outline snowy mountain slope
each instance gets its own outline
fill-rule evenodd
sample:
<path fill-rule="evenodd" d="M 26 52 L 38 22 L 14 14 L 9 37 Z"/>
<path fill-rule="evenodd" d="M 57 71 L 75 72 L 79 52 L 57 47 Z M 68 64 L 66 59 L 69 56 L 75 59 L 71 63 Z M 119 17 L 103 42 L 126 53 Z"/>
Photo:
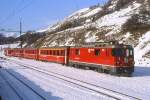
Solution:
<path fill-rule="evenodd" d="M 146 48 L 150 48 L 149 44 L 150 44 L 149 42 L 144 43 L 145 39 L 141 39 L 148 34 L 149 34 L 150 28 L 150 1 L 148 0 L 109 0 L 105 5 L 101 6 L 99 4 L 97 5 L 92 6 L 88 8 L 84 8 L 72 14 L 64 19 L 63 21 L 59 22 L 52 26 L 44 30 L 47 34 L 44 38 L 40 38 L 37 42 L 33 43 L 32 46 L 37 47 L 43 47 L 70 45 L 75 45 L 82 44 L 88 42 L 102 41 L 111 40 L 117 40 L 123 43 L 129 44 L 134 46 L 136 52 L 139 52 L 141 57 L 145 57 L 150 58 L 150 50 Z M 144 48 L 140 47 L 142 46 L 141 41 L 143 41 Z M 148 40 L 146 41 L 149 41 L 149 37 Z M 29 45 L 30 47 L 30 44 L 26 44 Z"/>
<path fill-rule="evenodd" d="M 150 55 L 150 31 L 148 32 L 142 36 L 139 40 L 139 44 L 135 47 L 135 52 L 139 54 L 135 54 L 135 58 L 138 59 L 142 58 L 143 57 L 148 57 L 149 59 Z"/>

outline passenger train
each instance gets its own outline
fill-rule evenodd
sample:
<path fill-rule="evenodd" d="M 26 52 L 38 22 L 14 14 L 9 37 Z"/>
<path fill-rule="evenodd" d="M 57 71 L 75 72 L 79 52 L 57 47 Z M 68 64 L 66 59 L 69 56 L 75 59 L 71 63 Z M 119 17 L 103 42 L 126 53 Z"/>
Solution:
<path fill-rule="evenodd" d="M 134 71 L 134 51 L 132 46 L 128 45 L 121 44 L 114 42 L 98 42 L 96 43 L 90 43 L 85 45 L 75 46 L 58 47 L 38 48 L 5 48 L 5 55 L 8 56 L 25 58 L 39 60 L 43 61 L 59 63 L 64 65 L 71 66 L 78 68 L 81 68 L 95 70 L 95 71 L 108 73 L 114 75 L 125 76 L 123 75 L 130 76 L 131 76 Z"/>

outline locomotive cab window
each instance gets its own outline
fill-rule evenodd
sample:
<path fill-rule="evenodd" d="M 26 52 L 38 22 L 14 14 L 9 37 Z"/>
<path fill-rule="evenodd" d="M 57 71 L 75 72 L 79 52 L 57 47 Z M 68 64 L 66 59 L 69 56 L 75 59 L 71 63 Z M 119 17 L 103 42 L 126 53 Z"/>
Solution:
<path fill-rule="evenodd" d="M 128 57 L 130 52 L 128 48 L 126 51 L 126 56 Z"/>
<path fill-rule="evenodd" d="M 116 57 L 120 56 L 123 56 L 124 54 L 124 53 L 123 49 L 119 48 L 116 48 L 112 49 L 112 55 L 114 56 L 118 56 Z"/>
<path fill-rule="evenodd" d="M 80 55 L 80 50 L 78 49 L 76 49 L 75 52 L 76 55 Z"/>
<path fill-rule="evenodd" d="M 133 50 L 131 48 L 130 52 L 130 56 L 134 55 L 133 54 Z"/>
<path fill-rule="evenodd" d="M 99 56 L 100 54 L 100 49 L 95 49 L 94 52 L 95 56 Z"/>

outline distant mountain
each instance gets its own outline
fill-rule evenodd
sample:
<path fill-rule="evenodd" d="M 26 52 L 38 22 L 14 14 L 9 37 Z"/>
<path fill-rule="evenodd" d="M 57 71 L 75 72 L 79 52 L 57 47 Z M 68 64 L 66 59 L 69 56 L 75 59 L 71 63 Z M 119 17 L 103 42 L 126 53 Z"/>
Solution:
<path fill-rule="evenodd" d="M 15 42 L 16 40 L 14 37 L 10 36 L 4 36 L 4 35 L 0 33 L 0 45 L 5 44 L 9 44 Z"/>
<path fill-rule="evenodd" d="M 34 42 L 32 44 L 33 47 L 45 47 L 56 46 L 73 45 L 82 44 L 88 42 L 104 41 L 111 40 L 117 40 L 120 42 L 132 45 L 135 47 L 135 51 L 139 53 L 136 57 L 149 57 L 150 59 L 150 0 L 109 0 L 104 6 L 96 5 L 86 8 L 80 10 L 67 17 L 62 21 L 57 23 L 51 27 L 49 27 L 43 31 L 47 34 L 46 35 Z M 29 44 L 25 45 L 28 46 L 32 46 Z"/>

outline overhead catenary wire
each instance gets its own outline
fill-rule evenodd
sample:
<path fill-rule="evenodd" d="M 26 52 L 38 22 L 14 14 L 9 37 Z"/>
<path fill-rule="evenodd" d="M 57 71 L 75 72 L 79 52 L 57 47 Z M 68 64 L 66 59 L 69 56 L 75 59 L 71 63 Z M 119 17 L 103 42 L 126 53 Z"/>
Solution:
<path fill-rule="evenodd" d="M 9 20 L 16 15 L 20 13 L 26 8 L 30 6 L 34 0 L 30 0 L 30 2 L 29 2 L 21 8 L 18 10 L 16 10 L 16 7 L 18 6 L 22 4 L 25 0 L 21 0 L 21 2 L 19 2 L 17 6 L 15 7 L 14 8 L 12 12 L 3 20 L 0 22 L 0 25 L 2 25 L 8 21 Z M 0 29 L 0 32 L 13 32 L 18 33 L 21 31 L 19 30 L 10 30 Z M 25 33 L 27 32 L 22 32 Z"/>
<path fill-rule="evenodd" d="M 34 0 L 30 0 L 30 2 L 29 2 L 21 8 L 18 10 L 16 10 L 17 7 L 22 4 L 25 0 L 21 0 L 20 4 L 19 2 L 18 5 L 16 7 L 15 6 L 13 10 L 10 14 L 9 13 L 7 17 L 5 17 L 5 19 L 0 22 L 0 25 L 2 25 L 12 18 L 13 17 L 18 14 L 21 13 L 21 12 L 32 4 Z"/>
<path fill-rule="evenodd" d="M 9 13 L 7 17 L 5 17 L 1 22 L 0 20 L 0 24 L 2 24 L 6 21 L 13 16 L 14 16 L 15 12 L 15 11 L 18 7 L 18 6 L 22 4 L 24 0 L 22 0 L 13 8 L 12 12 Z"/>

